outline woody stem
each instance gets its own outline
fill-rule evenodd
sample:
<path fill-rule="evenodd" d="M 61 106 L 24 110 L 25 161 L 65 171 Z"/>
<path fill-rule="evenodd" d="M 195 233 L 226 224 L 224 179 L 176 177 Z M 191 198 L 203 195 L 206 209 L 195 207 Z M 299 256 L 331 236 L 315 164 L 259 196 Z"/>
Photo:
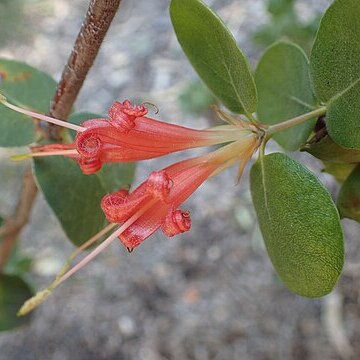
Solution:
<path fill-rule="evenodd" d="M 91 0 L 85 19 L 75 42 L 72 52 L 64 69 L 54 97 L 51 104 L 49 114 L 53 117 L 63 119 L 67 118 L 71 110 L 86 77 L 93 63 L 103 41 L 109 27 L 119 7 L 121 0 Z M 0 236 L 2 240 L 0 247 L 0 273 L 8 260 L 19 234 L 28 221 L 32 207 L 36 198 L 37 188 L 30 170 L 25 173 L 23 181 L 23 188 L 14 214 L 5 220 L 5 224 L 0 230 Z M 48 138 L 56 139 L 59 138 L 60 128 L 52 126 L 47 129 Z"/>
<path fill-rule="evenodd" d="M 61 79 L 57 87 L 56 93 L 53 99 L 50 112 L 53 117 L 62 119 L 66 119 L 69 114 L 86 77 L 96 57 L 111 23 L 119 7 L 121 0 L 91 0 L 86 16 L 67 63 L 63 71 Z"/>

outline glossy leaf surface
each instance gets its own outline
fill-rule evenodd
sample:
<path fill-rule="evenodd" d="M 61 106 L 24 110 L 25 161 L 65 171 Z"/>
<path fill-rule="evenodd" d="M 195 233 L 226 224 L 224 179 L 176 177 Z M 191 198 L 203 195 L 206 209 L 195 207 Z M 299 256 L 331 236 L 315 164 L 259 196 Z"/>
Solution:
<path fill-rule="evenodd" d="M 260 226 L 270 258 L 280 278 L 290 290 L 297 294 L 308 297 L 317 297 L 324 296 L 332 290 L 336 283 L 343 267 L 344 255 L 343 235 L 338 213 L 329 193 L 314 175 L 299 163 L 280 153 L 275 153 L 266 156 L 254 164 L 251 170 L 251 191 Z"/>
<path fill-rule="evenodd" d="M 358 39 L 360 32 L 360 2 L 356 0 L 336 0 L 329 8 L 324 15 L 312 50 L 310 62 L 312 79 L 316 95 L 322 102 L 327 103 L 328 110 L 327 117 L 327 127 L 329 134 L 334 141 L 347 148 L 360 149 L 360 120 L 359 116 L 360 110 L 360 43 Z"/>
<path fill-rule="evenodd" d="M 9 101 L 17 105 L 39 111 L 44 113 L 48 111 L 51 99 L 55 92 L 56 83 L 50 76 L 24 63 L 12 60 L 0 59 L 0 93 L 7 97 Z M 31 144 L 35 139 L 35 122 L 31 118 L 17 113 L 0 104 L 0 146 L 4 147 L 21 146 Z"/>
<path fill-rule="evenodd" d="M 200 0 L 172 0 L 170 6 L 170 13 L 173 26 L 179 42 L 189 60 L 200 77 L 214 94 L 227 108 L 236 113 L 246 113 L 250 114 L 256 111 L 257 105 L 257 95 L 254 80 L 249 67 L 248 61 L 238 46 L 234 38 L 222 21 L 217 15 Z"/>
<path fill-rule="evenodd" d="M 19 317 L 16 314 L 19 309 L 24 302 L 34 294 L 28 284 L 20 277 L 14 275 L 0 274 L 0 331 L 5 331 L 10 330 L 28 323 L 30 319 L 30 315 Z"/>
<path fill-rule="evenodd" d="M 279 42 L 268 48 L 260 60 L 256 70 L 255 77 L 258 93 L 259 104 L 257 110 L 260 122 L 267 124 L 275 124 L 295 117 L 314 110 L 315 100 L 311 88 L 308 60 L 302 49 L 296 45 L 288 42 Z M 288 150 L 297 150 L 307 139 L 314 125 L 314 121 L 308 121 L 304 123 L 274 135 L 274 139 L 282 146 Z"/>

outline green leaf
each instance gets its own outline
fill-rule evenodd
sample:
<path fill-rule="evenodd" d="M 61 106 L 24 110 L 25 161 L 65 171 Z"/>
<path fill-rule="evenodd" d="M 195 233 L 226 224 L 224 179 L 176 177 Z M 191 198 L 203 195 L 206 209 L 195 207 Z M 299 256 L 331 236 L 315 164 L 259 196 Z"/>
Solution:
<path fill-rule="evenodd" d="M 6 265 L 5 270 L 5 272 L 18 275 L 22 275 L 27 273 L 30 271 L 33 264 L 33 259 L 29 257 L 21 257 L 17 258 L 12 257 L 14 258 L 10 258 Z"/>
<path fill-rule="evenodd" d="M 267 124 L 275 124 L 292 118 L 314 110 L 315 100 L 312 93 L 310 80 L 308 72 L 308 60 L 302 49 L 296 45 L 289 42 L 278 42 L 270 47 L 263 55 L 257 67 L 255 77 L 258 93 L 259 102 L 257 111 L 260 121 Z M 311 120 L 282 132 L 278 133 L 273 136 L 278 143 L 285 148 L 292 151 L 298 149 L 300 145 L 306 141 L 314 125 L 314 121 Z"/>
<path fill-rule="evenodd" d="M 75 161 L 68 158 L 57 156 L 51 157 L 35 159 L 34 164 L 34 173 L 37 183 L 44 195 L 47 202 L 54 212 L 69 239 L 77 246 L 81 245 L 93 235 L 102 229 L 105 223 L 105 218 L 100 206 L 100 202 L 102 197 L 106 192 L 100 179 L 97 175 L 84 175 Z"/>
<path fill-rule="evenodd" d="M 341 216 L 347 218 L 360 222 L 360 166 L 358 165 L 344 183 L 340 191 L 337 201 L 338 208 Z"/>
<path fill-rule="evenodd" d="M 197 80 L 186 85 L 186 86 L 181 92 L 179 96 L 179 100 L 182 110 L 197 115 L 210 110 L 210 106 L 216 103 L 216 100 L 212 94 L 209 90 L 201 81 Z"/>
<path fill-rule="evenodd" d="M 336 283 L 343 267 L 344 253 L 343 235 L 338 213 L 329 193 L 314 175 L 302 165 L 281 153 L 273 153 L 262 158 L 251 168 L 251 191 L 260 226 L 270 258 L 281 279 L 290 290 L 297 294 L 308 297 L 317 297 L 324 296 L 332 290 Z"/>
<path fill-rule="evenodd" d="M 360 24 L 359 20 L 360 12 L 360 2 L 357 0 L 336 0 L 328 9 L 325 13 L 321 21 L 320 25 L 311 54 L 311 71 L 316 94 L 322 102 L 327 102 L 337 96 L 359 80 L 360 76 L 360 62 L 358 61 L 360 52 L 360 44 L 356 35 L 360 32 Z"/>
<path fill-rule="evenodd" d="M 334 141 L 347 148 L 360 149 L 360 121 L 359 117 L 360 107 L 360 43 L 357 38 L 360 31 L 360 2 L 356 0 L 336 0 L 329 8 L 323 16 L 312 51 L 310 61 L 311 72 L 315 93 L 320 100 L 327 104 L 328 110 L 326 122 L 329 134 Z"/>
<path fill-rule="evenodd" d="M 189 60 L 200 77 L 214 94 L 227 108 L 236 113 L 244 113 L 249 116 L 256 111 L 257 103 L 257 97 L 255 84 L 250 69 L 247 59 L 237 45 L 235 40 L 220 18 L 200 0 L 172 0 L 170 6 L 170 13 L 173 26 L 180 44 Z"/>
<path fill-rule="evenodd" d="M 55 92 L 56 84 L 54 80 L 46 74 L 24 63 L 12 60 L 0 59 L 0 93 L 4 94 L 10 101 L 20 106 L 30 108 L 42 112 L 47 112 L 51 99 Z M 30 118 L 6 108 L 0 104 L 0 146 L 6 147 L 27 145 L 35 141 L 35 122 Z"/>
<path fill-rule="evenodd" d="M 338 163 L 323 161 L 324 167 L 325 168 L 321 171 L 332 175 L 339 183 L 343 183 L 349 176 L 356 166 L 356 164 L 346 163 Z"/>
<path fill-rule="evenodd" d="M 28 323 L 30 319 L 30 315 L 19 317 L 16 314 L 19 309 L 24 302 L 29 298 L 33 296 L 33 292 L 29 286 L 21 277 L 13 275 L 0 274 L 0 331 L 5 331 L 10 330 Z"/>
<path fill-rule="evenodd" d="M 136 167 L 136 163 L 111 163 L 107 164 L 104 164 L 101 170 L 96 174 L 99 178 L 105 190 L 105 193 L 108 193 L 119 190 L 121 188 L 129 188 L 132 183 L 134 179 L 135 171 Z"/>
<path fill-rule="evenodd" d="M 358 150 L 347 149 L 341 146 L 336 143 L 327 135 L 326 135 L 320 139 L 313 138 L 306 144 L 301 148 L 301 151 L 305 151 L 309 153 L 315 157 L 322 160 L 337 163 L 351 163 L 360 162 L 360 151 Z"/>
<path fill-rule="evenodd" d="M 5 273 L 10 274 L 17 275 L 21 276 L 29 272 L 31 269 L 32 264 L 33 260 L 31 257 L 22 255 L 19 250 L 18 246 L 15 246 L 12 252 L 10 257 L 7 261 L 4 270 Z"/>
<path fill-rule="evenodd" d="M 360 150 L 360 120 L 359 116 L 360 112 L 360 83 L 351 88 L 345 93 L 337 98 L 335 98 L 328 104 L 327 119 L 327 130 L 332 139 L 341 146 L 352 149 Z"/>

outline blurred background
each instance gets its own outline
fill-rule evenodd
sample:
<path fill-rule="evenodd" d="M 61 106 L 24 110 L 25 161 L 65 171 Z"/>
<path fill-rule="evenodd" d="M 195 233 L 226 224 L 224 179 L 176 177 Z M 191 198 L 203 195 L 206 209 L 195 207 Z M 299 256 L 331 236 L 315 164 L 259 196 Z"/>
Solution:
<path fill-rule="evenodd" d="M 30 325 L 10 332 L 0 333 L 0 359 L 10 360 L 65 359 L 197 360 L 324 359 L 356 359 L 360 357 L 360 281 L 360 258 L 359 227 L 351 221 L 345 221 L 347 265 L 337 288 L 332 294 L 322 299 L 305 299 L 289 293 L 276 277 L 265 250 L 252 207 L 246 171 L 239 186 L 235 186 L 235 169 L 230 169 L 202 186 L 185 205 L 192 213 L 193 227 L 190 232 L 170 239 L 156 233 L 130 255 L 120 244 L 116 243 L 73 278 L 62 285 L 33 315 Z M 160 109 L 159 114 L 149 114 L 162 120 L 198 128 L 208 127 L 218 121 L 208 108 L 215 101 L 202 85 L 183 54 L 173 32 L 168 13 L 169 2 L 165 0 L 123 0 L 97 60 L 86 81 L 76 105 L 77 110 L 105 113 L 114 100 L 150 101 Z M 87 0 L 0 0 L 0 56 L 24 61 L 49 73 L 58 81 L 88 6 Z M 278 38 L 290 38 L 309 51 L 320 16 L 331 1 L 323 0 L 207 0 L 229 27 L 255 67 L 264 48 Z M 73 249 L 42 197 L 38 197 L 30 222 L 22 234 L 20 251 L 33 259 L 29 278 L 36 289 L 43 288 L 49 283 Z M 0 150 L 0 217 L 13 212 L 21 184 L 21 175 L 24 165 L 11 163 L 6 159 L 16 150 Z M 141 182 L 149 172 L 186 157 L 186 152 L 138 164 L 136 183 Z M 307 154 L 300 156 L 313 171 L 321 172 L 321 164 Z M 339 187 L 329 175 L 321 174 L 321 179 L 335 194 Z M 198 154 L 203 150 L 192 150 L 191 155 Z"/>

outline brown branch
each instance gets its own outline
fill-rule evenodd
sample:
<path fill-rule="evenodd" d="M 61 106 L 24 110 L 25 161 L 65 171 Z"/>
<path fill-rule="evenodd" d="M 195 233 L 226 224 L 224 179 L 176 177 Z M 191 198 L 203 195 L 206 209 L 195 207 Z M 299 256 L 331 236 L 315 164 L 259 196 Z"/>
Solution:
<path fill-rule="evenodd" d="M 110 25 L 119 7 L 121 0 L 91 0 L 85 19 L 75 42 L 74 46 L 67 63 L 64 69 L 54 97 L 51 104 L 49 113 L 54 117 L 62 119 L 66 119 L 70 113 L 76 99 L 86 77 L 94 61 Z M 4 225 L 0 230 L 0 271 L 3 269 L 9 257 L 16 242 L 18 236 L 22 229 L 28 222 L 37 192 L 37 188 L 30 169 L 25 172 L 23 180 L 23 186 L 15 213 L 6 220 Z M 59 132 L 60 128 L 55 126 L 50 126 L 47 131 L 50 138 L 55 139 L 59 139 Z"/>
<path fill-rule="evenodd" d="M 118 8 L 121 0 L 92 0 L 91 2 L 84 22 L 77 38 L 73 49 L 63 72 L 51 105 L 50 114 L 56 118 L 63 119 L 67 119 L 76 98 L 82 86 L 87 74 L 95 59 L 109 27 Z M 51 133 L 52 138 L 58 138 L 58 127 L 54 125 L 49 126 L 56 131 Z"/>
<path fill-rule="evenodd" d="M 32 174 L 30 169 L 27 169 L 24 174 L 22 188 L 19 200 L 14 215 L 9 217 L 5 220 L 5 224 L 1 230 L 2 240 L 0 250 L 0 270 L 4 267 L 8 259 L 9 258 L 16 243 L 17 237 L 20 231 L 24 225 L 28 222 L 30 214 L 37 192 L 37 188 L 34 182 Z"/>

